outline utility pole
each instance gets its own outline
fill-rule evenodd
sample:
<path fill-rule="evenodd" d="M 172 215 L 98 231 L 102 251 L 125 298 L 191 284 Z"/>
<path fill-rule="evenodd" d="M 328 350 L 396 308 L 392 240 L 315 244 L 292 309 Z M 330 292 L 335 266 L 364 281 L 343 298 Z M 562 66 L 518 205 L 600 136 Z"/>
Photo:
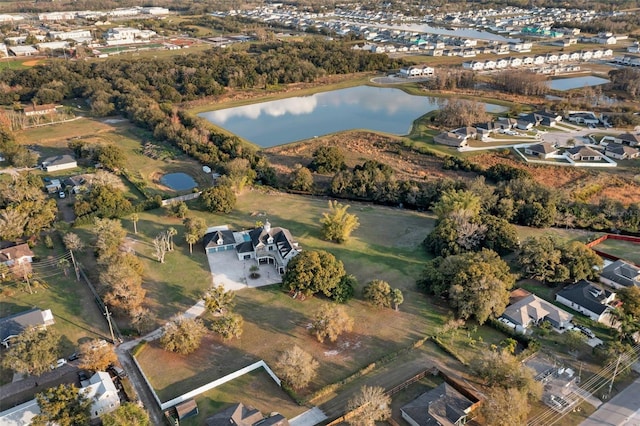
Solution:
<path fill-rule="evenodd" d="M 111 321 L 111 314 L 109 311 L 107 306 L 105 304 L 105 310 L 104 315 L 106 316 L 108 323 L 110 331 L 111 339 L 112 342 L 115 346 L 116 341 L 115 340 L 114 334 Z"/>
<path fill-rule="evenodd" d="M 79 281 L 80 278 L 79 273 L 79 269 L 75 260 L 75 258 L 72 250 L 68 250 L 70 251 L 71 258 L 73 263 L 77 281 Z"/>
<path fill-rule="evenodd" d="M 610 383 L 608 392 L 608 396 L 611 395 L 612 389 L 613 384 L 618 371 L 618 369 L 620 362 L 622 354 L 619 354 L 618 358 L 617 359 L 616 364 L 612 378 Z"/>
<path fill-rule="evenodd" d="M 22 267 L 23 271 L 23 275 L 27 283 L 28 289 L 30 294 L 33 294 L 32 289 L 30 285 L 29 275 L 26 270 L 25 262 L 21 262 Z"/>

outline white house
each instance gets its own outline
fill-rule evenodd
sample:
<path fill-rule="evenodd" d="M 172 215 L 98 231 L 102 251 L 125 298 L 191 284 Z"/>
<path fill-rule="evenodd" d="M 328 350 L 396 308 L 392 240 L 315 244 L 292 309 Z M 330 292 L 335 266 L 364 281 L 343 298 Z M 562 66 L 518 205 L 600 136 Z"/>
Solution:
<path fill-rule="evenodd" d="M 49 157 L 42 162 L 42 167 L 46 172 L 50 172 L 69 169 L 77 167 L 77 163 L 75 159 L 69 155 L 66 154 L 53 157 Z"/>
<path fill-rule="evenodd" d="M 496 61 L 489 59 L 484 62 L 484 69 L 487 70 L 491 70 L 496 68 Z"/>
<path fill-rule="evenodd" d="M 582 51 L 580 58 L 581 60 L 586 61 L 592 59 L 593 55 L 593 51 L 588 50 L 586 51 Z"/>
<path fill-rule="evenodd" d="M 570 61 L 579 61 L 581 57 L 581 56 L 580 52 L 572 52 L 570 55 Z"/>
<path fill-rule="evenodd" d="M 521 66 L 522 66 L 522 59 L 518 57 L 513 57 L 515 58 L 511 58 L 510 62 L 510 66 L 513 68 L 517 68 Z"/>
<path fill-rule="evenodd" d="M 602 283 L 610 286 L 616 289 L 620 289 L 633 286 L 640 287 L 640 267 L 627 262 L 623 260 L 618 260 L 603 268 L 599 279 Z"/>
<path fill-rule="evenodd" d="M 612 308 L 608 305 L 615 300 L 616 294 L 610 291 L 601 288 L 585 280 L 582 280 L 577 283 L 568 286 L 559 291 L 556 295 L 556 301 L 577 311 L 587 316 L 594 321 L 598 322 L 609 323 L 608 314 Z"/>
<path fill-rule="evenodd" d="M 561 53 L 558 57 L 558 62 L 566 62 L 570 60 L 570 55 L 567 53 Z"/>
<path fill-rule="evenodd" d="M 272 228 L 268 219 L 263 226 L 249 231 L 235 232 L 229 230 L 227 226 L 222 226 L 210 228 L 203 238 L 204 247 L 207 254 L 225 251 L 235 251 L 238 259 L 243 260 L 255 259 L 258 263 L 273 264 L 279 273 L 283 274 L 289 261 L 303 250 L 294 239 L 288 229 L 278 227 Z"/>
<path fill-rule="evenodd" d="M 543 65 L 545 62 L 545 56 L 543 55 L 535 55 L 533 63 L 536 65 Z"/>
<path fill-rule="evenodd" d="M 87 385 L 79 390 L 87 398 L 91 400 L 91 418 L 94 419 L 111 412 L 117 409 L 120 405 L 120 400 L 117 389 L 114 384 L 109 374 L 105 372 L 98 371 L 89 379 Z"/>
<path fill-rule="evenodd" d="M 496 61 L 496 69 L 503 69 L 508 67 L 509 65 L 509 60 L 506 59 L 506 58 L 502 58 Z"/>
<path fill-rule="evenodd" d="M 484 62 L 478 61 L 466 61 L 468 62 L 463 62 L 463 68 L 466 69 L 475 71 L 479 71 L 484 69 Z"/>
<path fill-rule="evenodd" d="M 10 267 L 17 263 L 18 264 L 27 263 L 31 263 L 33 259 L 34 254 L 26 243 L 21 244 L 17 244 L 0 249 L 0 264 L 4 264 Z"/>
<path fill-rule="evenodd" d="M 528 66 L 533 65 L 534 61 L 534 57 L 530 56 L 524 56 L 526 57 L 522 58 L 522 64 L 526 66 Z"/>
<path fill-rule="evenodd" d="M 26 426 L 31 425 L 34 417 L 42 413 L 36 399 L 32 399 L 24 403 L 0 412 L 0 424 L 10 426 Z"/>

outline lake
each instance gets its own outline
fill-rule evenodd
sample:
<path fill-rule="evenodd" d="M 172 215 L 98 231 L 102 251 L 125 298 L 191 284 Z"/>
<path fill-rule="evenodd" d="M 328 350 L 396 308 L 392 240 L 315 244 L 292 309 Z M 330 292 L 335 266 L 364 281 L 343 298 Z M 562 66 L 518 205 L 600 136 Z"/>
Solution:
<path fill-rule="evenodd" d="M 565 91 L 588 86 L 595 86 L 605 84 L 610 82 L 610 80 L 603 78 L 591 76 L 584 76 L 580 77 L 577 77 L 554 79 L 547 83 L 550 88 L 554 90 Z"/>
<path fill-rule="evenodd" d="M 179 191 L 191 189 L 196 187 L 196 183 L 192 177 L 185 173 L 171 173 L 163 175 L 160 179 L 160 182 L 164 185 L 174 190 Z"/>
<path fill-rule="evenodd" d="M 364 86 L 350 88 L 314 94 L 207 112 L 197 114 L 209 121 L 261 147 L 271 147 L 337 132 L 355 129 L 364 129 L 400 135 L 408 134 L 414 120 L 427 113 L 439 108 L 437 101 L 430 97 L 410 95 L 396 88 L 384 88 Z M 501 112 L 507 109 L 498 105 L 486 104 L 487 112 Z"/>

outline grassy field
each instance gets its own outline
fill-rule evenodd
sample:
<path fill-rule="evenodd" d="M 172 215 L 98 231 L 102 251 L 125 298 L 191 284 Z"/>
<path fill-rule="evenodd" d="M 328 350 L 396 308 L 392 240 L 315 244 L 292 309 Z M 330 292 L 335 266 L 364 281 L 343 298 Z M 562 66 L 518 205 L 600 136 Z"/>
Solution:
<path fill-rule="evenodd" d="M 79 344 L 89 338 L 107 338 L 109 334 L 107 324 L 92 295 L 84 282 L 77 282 L 72 271 L 65 277 L 63 270 L 57 267 L 56 259 L 63 254 L 61 241 L 54 237 L 56 245 L 52 251 L 41 245 L 34 247 L 34 252 L 40 259 L 41 263 L 34 266 L 34 274 L 32 278 L 31 293 L 25 285 L 4 285 L 0 297 L 0 318 L 36 307 L 43 310 L 51 309 L 56 323 L 50 327 L 62 337 L 57 357 L 66 357 L 76 350 Z M 0 384 L 10 381 L 11 375 L 0 371 Z M 42 281 L 46 284 L 34 284 Z M 44 264 L 51 265 L 45 268 Z"/>
<path fill-rule="evenodd" d="M 268 219 L 273 225 L 288 228 L 305 249 L 326 249 L 344 262 L 346 270 L 358 278 L 361 287 L 371 279 L 380 278 L 403 290 L 406 301 L 398 312 L 388 309 L 373 309 L 361 300 L 361 289 L 356 289 L 356 298 L 344 307 L 355 320 L 354 330 L 334 344 L 317 342 L 307 330 L 311 314 L 326 301 L 320 297 L 309 298 L 303 302 L 292 299 L 277 286 L 238 291 L 236 296 L 237 310 L 245 319 L 244 333 L 240 339 L 227 342 L 211 337 L 212 341 L 193 355 L 186 358 L 164 352 L 154 345 L 149 345 L 137 356 L 162 399 L 168 399 L 260 359 L 272 365 L 279 352 L 293 344 L 298 344 L 320 361 L 323 373 L 309 388 L 316 389 L 345 377 L 388 353 L 410 345 L 416 340 L 435 331 L 441 324 L 447 309 L 432 303 L 415 290 L 415 281 L 428 257 L 418 246 L 433 225 L 433 218 L 421 213 L 353 203 L 350 210 L 358 215 L 361 225 L 347 245 L 337 245 L 320 240 L 319 218 L 327 205 L 327 199 L 250 191 L 239 197 L 237 208 L 229 216 L 219 216 L 201 212 L 191 212 L 206 217 L 209 225 L 229 224 L 233 229 L 252 228 L 256 221 Z M 142 242 L 136 250 L 147 264 L 147 272 L 162 278 L 152 281 L 144 276 L 150 304 L 164 317 L 177 312 L 196 300 L 199 294 L 210 285 L 211 279 L 201 246 L 194 249 L 194 256 L 190 256 L 184 243 L 177 237 L 179 247 L 167 256 L 167 264 L 159 264 L 148 256 L 150 248 Z M 147 239 L 164 226 L 174 225 L 181 236 L 181 226 L 156 212 L 142 214 L 136 239 Z M 172 366 L 171 372 L 165 370 L 168 361 Z M 171 294 L 177 294 L 179 300 L 171 299 Z M 169 262 L 182 268 L 173 269 Z"/>
<path fill-rule="evenodd" d="M 164 173 L 181 172 L 189 174 L 200 187 L 207 187 L 211 182 L 208 175 L 202 172 L 201 165 L 174 147 L 164 143 L 156 141 L 151 133 L 133 125 L 127 120 L 120 118 L 105 119 L 101 120 L 83 117 L 75 121 L 25 130 L 19 135 L 22 143 L 32 145 L 40 153 L 41 159 L 55 155 L 72 153 L 68 146 L 68 141 L 77 139 L 96 145 L 114 144 L 120 146 L 125 152 L 127 169 L 133 177 L 144 182 L 147 192 L 151 195 L 175 195 L 176 191 L 170 189 L 160 183 L 159 179 Z M 136 190 L 130 188 L 131 195 L 137 197 Z M 61 175 L 68 175 L 70 171 L 63 171 Z M 143 145 L 148 143 L 146 151 Z"/>
<path fill-rule="evenodd" d="M 619 257 L 636 264 L 640 266 L 640 244 L 635 244 L 631 242 L 621 241 L 623 240 L 606 239 L 605 241 L 593 247 L 594 249 Z"/>

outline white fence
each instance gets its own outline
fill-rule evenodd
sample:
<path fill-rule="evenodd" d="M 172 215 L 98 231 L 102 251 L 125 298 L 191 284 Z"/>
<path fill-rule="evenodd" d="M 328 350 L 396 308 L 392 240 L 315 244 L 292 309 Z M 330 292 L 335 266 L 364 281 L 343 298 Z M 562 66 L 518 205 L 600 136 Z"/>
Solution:
<path fill-rule="evenodd" d="M 517 154 L 527 162 L 529 163 L 538 164 L 558 166 L 585 167 L 592 168 L 604 168 L 617 167 L 617 163 L 608 157 L 603 155 L 602 158 L 606 163 L 598 162 L 577 162 L 565 155 L 552 155 L 547 158 L 552 159 L 564 160 L 565 162 L 538 160 L 530 159 L 519 150 L 530 146 L 530 144 L 525 145 L 519 145 L 513 147 Z"/>
<path fill-rule="evenodd" d="M 262 359 L 255 363 L 234 372 L 228 375 L 197 388 L 182 395 L 160 404 L 158 397 L 155 396 L 162 410 L 165 410 L 178 404 L 219 386 L 230 381 L 259 368 L 263 367 L 266 371 L 279 386 L 281 386 L 281 381 Z"/>
<path fill-rule="evenodd" d="M 166 206 L 171 204 L 173 203 L 191 200 L 194 199 L 199 198 L 202 192 L 202 191 L 199 192 L 187 194 L 169 199 L 163 200 L 162 201 L 162 206 Z"/>

